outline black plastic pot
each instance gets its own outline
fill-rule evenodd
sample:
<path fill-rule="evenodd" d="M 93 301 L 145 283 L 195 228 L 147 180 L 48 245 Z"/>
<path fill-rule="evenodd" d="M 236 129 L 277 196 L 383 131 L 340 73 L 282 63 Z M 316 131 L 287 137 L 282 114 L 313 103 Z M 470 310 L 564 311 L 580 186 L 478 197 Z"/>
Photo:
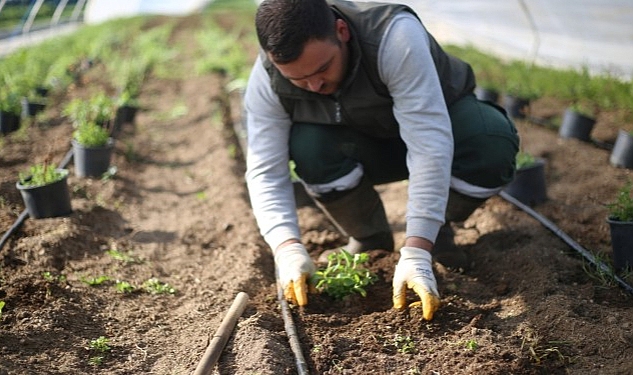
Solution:
<path fill-rule="evenodd" d="M 595 123 L 595 119 L 584 115 L 569 108 L 565 111 L 559 131 L 559 136 L 562 138 L 573 138 L 588 142 L 592 139 L 590 135 Z"/>
<path fill-rule="evenodd" d="M 35 116 L 40 112 L 44 110 L 45 106 L 45 104 L 41 102 L 38 102 L 32 101 L 26 98 L 22 98 L 21 102 L 22 108 L 22 117 L 26 118 L 27 117 L 31 117 Z"/>
<path fill-rule="evenodd" d="M 613 166 L 626 168 L 633 169 L 633 135 L 629 132 L 620 129 L 610 156 L 610 162 Z"/>
<path fill-rule="evenodd" d="M 19 129 L 20 123 L 20 116 L 13 113 L 8 112 L 0 111 L 0 134 L 4 135 L 10 133 Z"/>
<path fill-rule="evenodd" d="M 70 200 L 70 195 L 67 182 L 68 170 L 64 169 L 59 169 L 65 175 L 62 179 L 47 185 L 32 187 L 26 187 L 18 182 L 16 185 L 21 194 L 29 216 L 34 219 L 56 217 L 69 215 L 72 211 Z"/>
<path fill-rule="evenodd" d="M 475 90 L 475 94 L 478 99 L 484 101 L 489 101 L 495 103 L 497 103 L 499 98 L 499 92 L 493 89 L 478 87 Z"/>
<path fill-rule="evenodd" d="M 535 163 L 529 166 L 517 170 L 516 175 L 514 180 L 504 188 L 504 191 L 524 204 L 529 206 L 533 206 L 544 202 L 548 199 L 545 178 L 545 161 L 542 159 L 536 159 Z"/>
<path fill-rule="evenodd" d="M 526 117 L 529 107 L 530 101 L 529 99 L 507 94 L 503 98 L 503 106 L 510 117 L 514 118 L 521 119 Z"/>
<path fill-rule="evenodd" d="M 113 138 L 109 138 L 108 142 L 105 146 L 99 147 L 87 147 L 80 144 L 74 139 L 72 141 L 74 165 L 75 165 L 75 174 L 79 177 L 99 177 L 105 173 L 109 169 L 111 157 L 114 146 L 114 142 Z"/>
<path fill-rule="evenodd" d="M 607 221 L 610 227 L 611 238 L 613 254 L 612 253 L 614 267 L 616 271 L 621 271 L 627 268 L 633 268 L 633 221 L 620 221 L 613 218 L 608 218 Z"/>

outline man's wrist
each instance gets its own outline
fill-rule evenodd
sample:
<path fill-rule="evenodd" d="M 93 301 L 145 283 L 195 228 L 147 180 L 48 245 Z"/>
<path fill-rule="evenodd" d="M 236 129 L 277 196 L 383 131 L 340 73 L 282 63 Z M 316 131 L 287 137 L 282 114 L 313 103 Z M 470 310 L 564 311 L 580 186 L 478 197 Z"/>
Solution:
<path fill-rule="evenodd" d="M 426 250 L 430 252 L 432 251 L 433 246 L 433 242 L 425 238 L 416 236 L 410 236 L 406 238 L 404 246 L 410 247 L 414 247 Z"/>

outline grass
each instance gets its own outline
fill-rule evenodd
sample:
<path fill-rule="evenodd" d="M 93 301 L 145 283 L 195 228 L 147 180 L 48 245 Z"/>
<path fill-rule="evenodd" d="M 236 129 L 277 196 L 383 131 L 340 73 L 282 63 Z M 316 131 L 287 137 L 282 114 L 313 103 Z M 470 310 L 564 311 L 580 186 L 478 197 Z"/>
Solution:
<path fill-rule="evenodd" d="M 590 103 L 591 107 L 601 111 L 621 110 L 627 113 L 624 120 L 633 124 L 633 103 L 630 99 L 633 95 L 633 84 L 629 81 L 623 81 L 616 77 L 608 75 L 591 76 L 586 68 L 580 71 L 569 69 L 556 69 L 538 66 L 520 61 L 505 61 L 482 52 L 472 47 L 464 47 L 452 45 L 448 45 L 443 48 L 448 52 L 468 62 L 473 67 L 479 86 L 493 87 L 502 92 L 511 92 L 517 84 L 516 82 L 525 80 L 529 82 L 528 92 L 543 97 L 555 97 L 572 102 Z"/>

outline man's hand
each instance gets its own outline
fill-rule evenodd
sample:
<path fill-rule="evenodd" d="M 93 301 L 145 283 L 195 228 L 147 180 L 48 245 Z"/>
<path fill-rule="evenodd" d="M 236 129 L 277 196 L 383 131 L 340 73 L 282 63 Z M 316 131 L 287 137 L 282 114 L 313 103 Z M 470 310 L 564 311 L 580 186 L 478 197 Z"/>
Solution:
<path fill-rule="evenodd" d="M 401 257 L 396 267 L 393 282 L 393 300 L 394 308 L 399 310 L 406 307 L 406 287 L 413 289 L 420 297 L 421 301 L 412 303 L 411 306 L 418 304 L 422 305 L 424 319 L 431 320 L 435 311 L 439 308 L 440 304 L 439 294 L 437 290 L 437 285 L 432 268 L 432 257 L 430 252 L 420 248 L 412 247 L 404 247 L 400 249 Z"/>
<path fill-rule="evenodd" d="M 274 257 L 277 267 L 279 280 L 286 299 L 299 306 L 305 306 L 308 302 L 307 298 L 308 284 L 308 280 L 316 269 L 314 264 L 302 243 L 291 243 L 280 246 L 274 253 Z"/>

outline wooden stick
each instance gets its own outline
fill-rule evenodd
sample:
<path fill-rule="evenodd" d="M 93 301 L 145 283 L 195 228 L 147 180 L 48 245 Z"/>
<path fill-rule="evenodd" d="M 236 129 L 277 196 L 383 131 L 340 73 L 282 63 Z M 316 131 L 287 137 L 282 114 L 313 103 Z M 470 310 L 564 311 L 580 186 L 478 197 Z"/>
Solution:
<path fill-rule="evenodd" d="M 239 292 L 223 320 L 220 326 L 215 333 L 206 350 L 193 375 L 207 375 L 211 374 L 213 368 L 220 356 L 230 336 L 232 331 L 236 324 L 237 320 L 241 315 L 245 308 L 249 298 L 248 294 L 244 292 Z"/>

